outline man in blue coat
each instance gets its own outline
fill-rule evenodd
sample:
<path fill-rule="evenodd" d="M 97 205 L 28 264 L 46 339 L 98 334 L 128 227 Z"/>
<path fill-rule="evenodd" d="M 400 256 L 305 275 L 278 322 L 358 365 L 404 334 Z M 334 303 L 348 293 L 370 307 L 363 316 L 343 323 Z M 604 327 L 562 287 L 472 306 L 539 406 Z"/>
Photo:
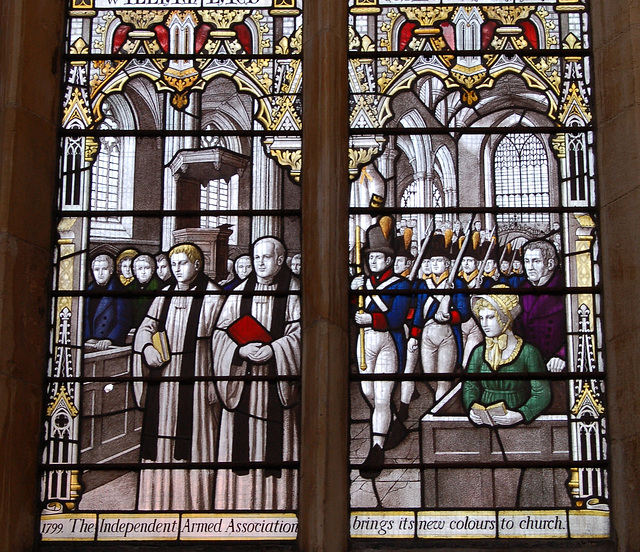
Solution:
<path fill-rule="evenodd" d="M 481 246 L 479 233 L 475 232 L 471 235 L 470 242 L 465 245 L 463 236 L 453 244 L 453 256 L 457 256 L 462 248 L 464 247 L 459 270 L 454 286 L 464 290 L 473 289 L 481 285 L 482 280 L 479 276 L 479 268 L 487 251 Z M 483 334 L 472 315 L 464 320 L 461 319 L 460 328 L 462 336 L 462 355 L 460 363 L 465 369 L 473 349 L 485 340 Z M 471 313 L 470 299 L 471 295 L 462 295 L 456 296 L 463 304 L 459 312 Z"/>
<path fill-rule="evenodd" d="M 513 252 L 512 268 L 510 274 L 508 283 L 511 287 L 516 288 L 522 287 L 527 281 L 526 275 L 525 275 L 523 267 L 523 258 L 522 249 L 518 248 Z"/>
<path fill-rule="evenodd" d="M 395 231 L 391 217 L 382 217 L 379 223 L 372 226 L 367 232 L 367 244 L 364 252 L 369 269 L 369 276 L 360 275 L 353 278 L 351 290 L 367 290 L 363 306 L 355 313 L 355 321 L 360 330 L 357 346 L 358 363 L 362 374 L 394 374 L 404 369 L 406 361 L 406 340 L 404 328 L 412 297 L 401 292 L 408 292 L 412 287 L 407 279 L 394 273 L 393 269 L 395 253 L 393 247 Z M 386 380 L 363 381 L 361 385 L 362 391 L 372 410 L 372 435 L 370 452 L 359 470 L 362 477 L 372 479 L 380 474 L 384 460 L 384 447 L 392 420 L 391 404 L 395 382 Z"/>
<path fill-rule="evenodd" d="M 462 361 L 463 340 L 461 324 L 469 319 L 471 315 L 468 295 L 464 292 L 467 288 L 461 277 L 450 277 L 452 255 L 450 237 L 437 233 L 432 238 L 425 254 L 430 260 L 432 272 L 423 285 L 422 292 L 419 296 L 408 345 L 411 350 L 416 350 L 419 345 L 424 373 L 450 375 Z M 452 379 L 443 379 L 436 382 L 435 400 L 439 400 L 451 389 Z M 448 293 L 452 290 L 460 290 L 456 293 Z"/>
<path fill-rule="evenodd" d="M 111 256 L 106 254 L 99 254 L 93 260 L 91 264 L 94 281 L 87 286 L 88 297 L 85 305 L 84 336 L 87 344 L 98 350 L 104 350 L 113 345 L 124 346 L 126 337 L 132 324 L 131 308 L 129 300 L 117 295 L 102 295 L 106 292 L 111 293 L 123 292 L 124 288 L 114 276 L 115 262 Z"/>

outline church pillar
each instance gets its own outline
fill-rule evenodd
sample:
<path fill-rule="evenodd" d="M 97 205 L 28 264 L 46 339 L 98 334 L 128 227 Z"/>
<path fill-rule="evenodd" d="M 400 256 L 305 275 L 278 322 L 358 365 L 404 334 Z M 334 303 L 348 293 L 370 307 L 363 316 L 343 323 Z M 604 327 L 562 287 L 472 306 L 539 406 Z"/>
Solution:
<path fill-rule="evenodd" d="M 45 0 L 14 0 L 0 4 L 0 193 L 0 448 L 0 552 L 25 552 L 32 549 L 35 534 L 38 497 L 38 472 L 43 386 L 48 339 L 50 273 L 53 190 L 58 166 L 56 157 L 60 78 L 59 50 L 62 34 L 64 3 Z"/>
<path fill-rule="evenodd" d="M 431 207 L 431 200 L 432 196 L 431 192 L 432 180 L 425 172 L 418 172 L 414 174 L 414 180 L 416 187 L 416 199 L 414 205 L 429 207 Z M 424 214 L 416 214 L 411 217 L 416 219 L 416 233 L 415 237 L 421 245 L 429 224 L 429 220 L 434 217 Z"/>
<path fill-rule="evenodd" d="M 346 552 L 348 545 L 348 528 L 349 480 L 347 467 L 348 457 L 348 313 L 348 218 L 347 209 L 349 197 L 348 160 L 347 13 L 347 3 L 343 0 L 304 0 L 304 49 L 302 202 L 302 288 L 307 291 L 303 299 L 302 382 L 302 426 L 299 528 L 299 547 L 302 552 Z"/>
<path fill-rule="evenodd" d="M 376 165 L 380 173 L 385 180 L 395 179 L 395 160 L 398 155 L 398 151 L 396 148 L 396 136 L 389 136 L 387 147 L 379 157 Z"/>
<path fill-rule="evenodd" d="M 640 13 L 636 0 L 618 0 L 613 10 L 608 0 L 591 1 L 595 73 L 595 101 L 598 121 L 597 132 L 598 170 L 601 214 L 602 264 L 602 279 L 604 292 L 608 419 L 611 466 L 610 477 L 614 533 L 619 551 L 637 550 L 640 534 L 637 493 L 640 479 L 638 461 L 640 457 L 640 418 L 629 413 L 640 397 L 640 289 L 639 280 L 640 242 L 637 237 L 640 232 L 640 220 L 637 214 L 640 203 L 640 38 Z"/>
<path fill-rule="evenodd" d="M 175 176 L 168 165 L 179 150 L 186 149 L 194 149 L 197 145 L 197 138 L 192 136 L 167 136 L 164 140 L 164 181 L 163 210 L 168 211 L 179 209 L 180 195 L 178 188 L 181 180 Z M 185 113 L 172 108 L 170 101 L 165 102 L 166 131 L 196 131 L 196 121 L 199 120 L 195 116 L 200 97 L 198 93 L 191 93 L 190 102 Z M 178 227 L 176 217 L 164 217 L 163 222 L 162 249 L 166 252 L 173 246 L 173 231 Z M 196 227 L 200 226 L 198 221 Z"/>

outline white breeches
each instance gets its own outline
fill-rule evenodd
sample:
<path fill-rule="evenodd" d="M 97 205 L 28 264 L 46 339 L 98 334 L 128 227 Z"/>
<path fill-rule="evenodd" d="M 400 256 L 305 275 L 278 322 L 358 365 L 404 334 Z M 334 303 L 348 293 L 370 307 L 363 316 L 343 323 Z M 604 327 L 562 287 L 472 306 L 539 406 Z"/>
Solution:
<path fill-rule="evenodd" d="M 366 364 L 366 369 L 360 372 L 364 374 L 383 374 L 398 373 L 398 355 L 395 343 L 389 332 L 377 331 L 370 328 L 364 328 L 364 357 Z M 373 407 L 372 420 L 372 430 L 375 442 L 382 445 L 383 437 L 387 433 L 391 419 L 391 400 L 395 381 L 365 381 L 361 382 L 362 391 L 369 403 Z M 362 350 L 362 334 L 359 334 L 357 346 L 357 351 L 359 366 L 362 366 L 361 360 Z"/>
<path fill-rule="evenodd" d="M 425 373 L 453 373 L 455 368 L 456 358 L 457 353 L 456 348 L 455 336 L 450 325 L 437 323 L 433 320 L 429 320 L 423 329 L 421 343 L 421 352 L 423 369 Z"/>
<path fill-rule="evenodd" d="M 479 344 L 483 342 L 483 335 L 481 330 L 476 322 L 472 317 L 461 325 L 463 344 L 463 355 L 462 364 L 463 368 L 467 367 L 470 356 L 473 351 Z"/>

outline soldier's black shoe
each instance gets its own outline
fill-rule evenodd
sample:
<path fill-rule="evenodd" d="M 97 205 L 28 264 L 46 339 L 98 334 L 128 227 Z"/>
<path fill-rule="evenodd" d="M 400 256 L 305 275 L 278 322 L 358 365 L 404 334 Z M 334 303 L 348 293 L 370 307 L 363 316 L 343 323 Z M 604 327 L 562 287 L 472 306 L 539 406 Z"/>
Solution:
<path fill-rule="evenodd" d="M 403 423 L 408 419 L 409 411 L 409 403 L 400 402 L 400 407 L 399 407 L 396 415 L 396 419 Z"/>
<path fill-rule="evenodd" d="M 359 469 L 360 476 L 365 479 L 374 479 L 381 473 L 384 460 L 384 452 L 380 445 L 376 444 L 371 447 L 367 457 Z"/>
<path fill-rule="evenodd" d="M 397 418 L 392 421 L 387 436 L 384 443 L 384 450 L 391 450 L 397 446 L 405 439 L 409 432 L 403 423 Z"/>

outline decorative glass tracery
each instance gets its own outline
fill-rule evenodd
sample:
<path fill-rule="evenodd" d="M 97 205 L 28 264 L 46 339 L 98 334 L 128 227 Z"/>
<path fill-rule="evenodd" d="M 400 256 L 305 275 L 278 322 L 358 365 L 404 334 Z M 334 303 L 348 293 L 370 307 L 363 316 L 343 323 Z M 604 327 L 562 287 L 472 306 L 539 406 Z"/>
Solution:
<path fill-rule="evenodd" d="M 90 207 L 92 211 L 131 211 L 133 206 L 134 183 L 135 138 L 131 136 L 105 135 L 98 140 L 98 152 L 91 170 L 91 196 Z M 93 238 L 132 238 L 133 217 L 103 216 L 95 218 L 91 230 Z M 102 131 L 118 131 L 133 125 L 129 108 L 122 98 L 115 97 L 102 103 L 104 117 L 99 126 Z"/>
<path fill-rule="evenodd" d="M 94 177 L 97 182 L 96 186 L 92 192 L 92 209 L 97 210 L 117 210 L 119 202 L 119 184 L 120 152 L 121 147 L 117 138 L 108 139 L 106 138 L 101 141 L 102 150 L 97 159 L 94 171 Z"/>
<path fill-rule="evenodd" d="M 205 186 L 201 188 L 200 205 L 201 211 L 236 211 L 238 208 L 238 178 L 234 174 L 228 183 L 224 179 L 212 180 Z M 224 216 L 206 216 L 201 218 L 201 226 L 214 228 L 227 223 L 235 227 L 238 223 L 238 217 Z M 230 235 L 230 244 L 235 242 Z"/>

